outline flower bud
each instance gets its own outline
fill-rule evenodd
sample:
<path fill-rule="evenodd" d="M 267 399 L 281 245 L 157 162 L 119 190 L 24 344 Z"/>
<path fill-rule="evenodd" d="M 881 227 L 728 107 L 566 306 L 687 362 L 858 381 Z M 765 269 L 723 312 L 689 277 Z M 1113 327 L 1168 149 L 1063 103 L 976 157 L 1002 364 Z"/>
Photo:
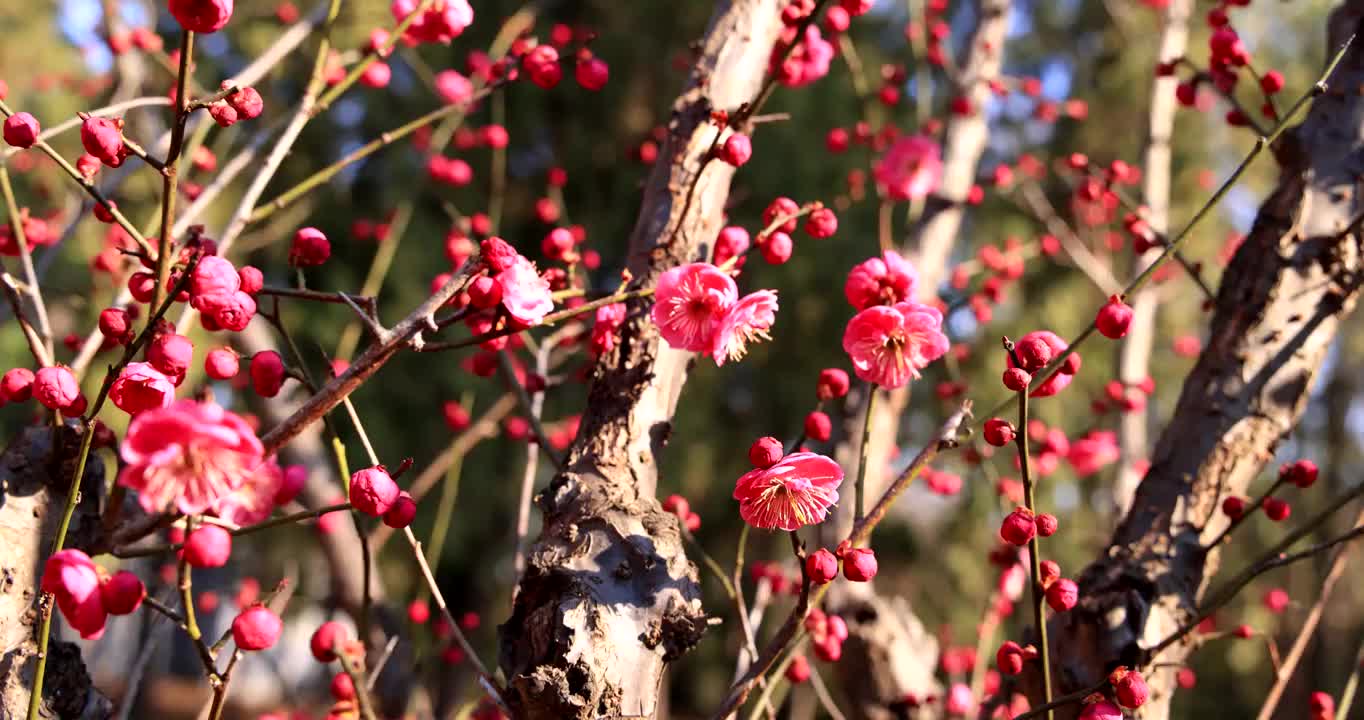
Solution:
<path fill-rule="evenodd" d="M 817 442 L 826 442 L 831 438 L 832 428 L 832 422 L 828 415 L 821 411 L 812 411 L 805 417 L 804 428 L 806 437 Z"/>
<path fill-rule="evenodd" d="M 306 227 L 297 231 L 293 239 L 289 254 L 289 264 L 294 267 L 317 266 L 321 265 L 329 259 L 331 252 L 331 246 L 326 236 L 318 229 L 314 227 Z"/>
<path fill-rule="evenodd" d="M 844 576 L 849 580 L 855 582 L 866 582 L 874 578 L 878 570 L 878 564 L 874 552 L 869 548 L 852 548 L 843 555 L 843 564 Z"/>
<path fill-rule="evenodd" d="M 101 600 L 107 612 L 112 615 L 125 615 L 130 614 L 138 609 L 146 595 L 145 585 L 134 573 L 121 569 L 100 586 Z"/>
<path fill-rule="evenodd" d="M 270 648 L 277 642 L 282 630 L 282 621 L 273 611 L 259 604 L 250 607 L 240 613 L 234 620 L 231 627 L 233 639 L 238 648 L 247 651 L 258 651 Z"/>
<path fill-rule="evenodd" d="M 748 453 L 749 459 L 754 468 L 764 469 L 775 465 L 784 455 L 784 449 L 782 443 L 776 438 L 768 436 L 757 439 L 751 446 Z"/>
<path fill-rule="evenodd" d="M 256 393 L 263 397 L 275 397 L 279 393 L 286 375 L 283 361 L 279 354 L 272 350 L 266 350 L 257 353 L 252 357 L 249 368 L 252 384 Z"/>
<path fill-rule="evenodd" d="M 1008 369 L 1003 373 L 1002 380 L 1005 387 L 1010 390 L 1016 392 L 1021 392 L 1027 389 L 1032 379 L 1031 375 L 1022 369 L 1014 367 Z"/>
<path fill-rule="evenodd" d="M 751 139 L 746 135 L 736 132 L 729 135 L 718 150 L 718 156 L 724 162 L 737 168 L 747 163 L 751 158 L 753 153 Z"/>
<path fill-rule="evenodd" d="M 336 660 L 335 648 L 338 644 L 343 643 L 349 638 L 348 631 L 341 623 L 334 621 L 328 621 L 319 626 L 310 638 L 310 650 L 314 658 L 323 663 L 329 663 Z"/>
<path fill-rule="evenodd" d="M 80 395 L 79 385 L 69 368 L 62 366 L 51 366 L 38 369 L 32 385 L 32 395 L 41 404 L 49 409 L 60 410 L 68 408 Z"/>
<path fill-rule="evenodd" d="M 1032 512 L 1026 508 L 1020 507 L 1011 512 L 1003 521 L 1000 531 L 1000 537 L 1006 542 L 1019 547 L 1026 545 L 1030 542 L 1036 531 L 1036 523 Z"/>
<path fill-rule="evenodd" d="M 1115 294 L 1098 312 L 1095 322 L 1096 327 L 1101 334 L 1110 339 L 1118 339 L 1124 337 L 1127 333 L 1134 314 L 1132 308 L 1125 303 Z"/>
<path fill-rule="evenodd" d="M 382 516 L 395 504 L 401 492 L 397 484 L 381 465 L 360 470 L 352 475 L 349 488 L 349 500 L 356 510 L 374 517 Z"/>
<path fill-rule="evenodd" d="M 232 541 L 230 533 L 225 529 L 217 525 L 204 525 L 194 529 L 187 537 L 184 544 L 184 556 L 189 565 L 196 568 L 212 568 L 224 566 L 231 555 Z"/>
<path fill-rule="evenodd" d="M 811 583 L 823 585 L 830 582 L 838 576 L 838 559 L 826 549 L 822 548 L 807 556 L 805 564 L 807 575 Z"/>
<path fill-rule="evenodd" d="M 212 379 L 219 380 L 226 380 L 235 377 L 239 371 L 239 356 L 229 348 L 217 348 L 206 353 L 204 365 L 206 374 Z"/>
<path fill-rule="evenodd" d="M 1059 578 L 1046 589 L 1046 600 L 1049 606 L 1056 612 L 1065 612 L 1073 608 L 1078 603 L 1078 586 L 1074 581 L 1067 578 Z"/>
<path fill-rule="evenodd" d="M 987 443 L 995 447 L 1002 447 L 1013 441 L 1016 435 L 1016 431 L 1012 423 L 1001 418 L 991 418 L 983 425 L 983 436 Z"/>
<path fill-rule="evenodd" d="M 393 505 L 381 516 L 384 524 L 391 528 L 400 529 L 404 528 L 411 524 L 415 516 L 417 508 L 416 502 L 408 492 L 402 490 Z"/>
<path fill-rule="evenodd" d="M 3 139 L 11 146 L 24 149 L 32 147 L 37 141 L 41 131 L 41 126 L 34 116 L 26 112 L 19 112 L 8 117 L 3 124 Z"/>
<path fill-rule="evenodd" d="M 850 387 L 850 380 L 847 372 L 838 368 L 826 368 L 819 373 L 816 395 L 818 399 L 822 401 L 840 398 L 846 396 Z"/>

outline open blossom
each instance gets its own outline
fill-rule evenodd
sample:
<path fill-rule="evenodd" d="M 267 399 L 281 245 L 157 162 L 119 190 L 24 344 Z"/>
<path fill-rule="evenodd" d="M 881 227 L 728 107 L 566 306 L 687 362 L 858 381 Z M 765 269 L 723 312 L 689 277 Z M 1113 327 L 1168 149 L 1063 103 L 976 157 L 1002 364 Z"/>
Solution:
<path fill-rule="evenodd" d="M 1095 473 L 1117 460 L 1120 452 L 1115 433 L 1111 431 L 1092 431 L 1085 436 L 1071 443 L 1067 457 L 1078 477 L 1086 477 Z"/>
<path fill-rule="evenodd" d="M 880 258 L 873 257 L 857 265 L 849 272 L 844 289 L 845 297 L 854 308 L 861 310 L 877 305 L 890 305 L 912 299 L 917 281 L 917 273 L 914 265 L 893 250 L 885 250 Z"/>
<path fill-rule="evenodd" d="M 808 452 L 799 452 L 788 455 L 770 467 L 755 469 L 741 476 L 736 483 L 733 497 L 740 502 L 740 513 L 745 522 L 756 528 L 790 530 L 824 521 L 829 508 L 839 500 L 837 490 L 843 479 L 843 471 L 836 462 L 825 456 Z"/>
<path fill-rule="evenodd" d="M 738 300 L 737 288 L 732 278 L 709 263 L 692 263 L 665 272 L 659 278 L 651 315 L 662 336 L 673 348 L 694 352 L 707 352 L 711 350 L 714 336 L 730 306 Z"/>
<path fill-rule="evenodd" d="M 531 261 L 518 255 L 512 265 L 496 275 L 495 279 L 501 287 L 502 296 L 501 301 L 508 314 L 519 323 L 529 326 L 537 323 L 554 308 L 549 282 L 540 275 Z"/>
<path fill-rule="evenodd" d="M 942 174 L 942 165 L 938 144 L 928 137 L 921 135 L 907 135 L 896 141 L 882 157 L 873 170 L 873 176 L 882 193 L 893 200 L 902 201 L 922 198 L 937 190 Z"/>
<path fill-rule="evenodd" d="M 121 457 L 127 464 L 118 477 L 119 484 L 137 491 L 142 508 L 150 513 L 162 511 L 172 504 L 182 513 L 193 514 L 210 510 L 226 495 L 239 488 L 257 472 L 263 461 L 263 446 L 245 419 L 213 403 L 202 403 L 185 399 L 164 408 L 142 412 L 131 421 L 121 449 Z"/>
<path fill-rule="evenodd" d="M 760 290 L 745 296 L 727 309 L 715 331 L 710 352 L 717 366 L 723 365 L 726 360 L 740 360 L 746 353 L 748 343 L 771 338 L 767 332 L 773 324 L 778 306 L 776 292 L 769 290 Z"/>
<path fill-rule="evenodd" d="M 900 387 L 920 375 L 919 371 L 946 353 L 950 345 L 948 338 L 941 331 L 942 315 L 936 308 L 911 302 L 901 302 L 889 307 L 877 306 L 862 310 L 849 321 L 843 339 L 844 350 L 850 355 L 855 373 L 860 379 L 888 388 Z"/>

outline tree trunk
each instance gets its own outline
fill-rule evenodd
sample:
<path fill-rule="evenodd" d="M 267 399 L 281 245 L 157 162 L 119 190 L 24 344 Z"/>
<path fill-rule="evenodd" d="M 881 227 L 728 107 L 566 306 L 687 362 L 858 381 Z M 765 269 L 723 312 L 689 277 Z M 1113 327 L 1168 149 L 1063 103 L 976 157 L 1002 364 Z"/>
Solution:
<path fill-rule="evenodd" d="M 599 359 L 581 426 L 565 468 L 535 500 L 544 515 L 543 532 L 529 552 L 510 620 L 500 627 L 500 664 L 507 678 L 507 701 L 517 718 L 594 719 L 598 717 L 655 716 L 664 665 L 697 644 L 706 626 L 696 568 L 686 558 L 675 516 L 664 512 L 656 500 L 657 458 L 669 438 L 671 420 L 692 354 L 666 348 L 648 317 L 649 300 L 633 302 L 617 348 Z M 708 159 L 717 128 L 710 120 L 712 110 L 735 111 L 758 95 L 780 27 L 778 0 L 721 0 L 716 7 L 685 92 L 675 102 L 669 133 L 645 189 L 641 211 L 629 244 L 632 287 L 648 287 L 667 269 L 709 257 L 719 230 L 734 168 Z"/>
<path fill-rule="evenodd" d="M 49 425 L 29 426 L 18 435 L 0 457 L 0 548 L 5 548 L 0 563 L 0 675 L 0 720 L 20 720 L 27 715 L 38 657 L 37 631 L 41 623 L 39 586 L 42 570 L 62 518 L 81 437 L 73 423 L 57 428 Z M 43 690 L 42 717 L 81 720 L 107 717 L 112 709 L 109 702 L 92 684 L 77 644 L 56 640 L 58 619 L 54 617 Z M 93 456 L 82 481 L 81 494 L 65 542 L 66 547 L 89 548 L 101 543 L 100 507 L 104 493 L 104 464 Z"/>
<path fill-rule="evenodd" d="M 1153 77 L 1148 120 L 1148 136 L 1144 154 L 1143 183 L 1143 202 L 1147 209 L 1145 217 L 1152 230 L 1168 236 L 1172 153 L 1170 144 L 1177 110 L 1176 87 L 1180 81 L 1175 75 Z M 1119 359 L 1119 378 L 1129 389 L 1142 381 L 1149 374 L 1149 362 L 1154 343 L 1159 302 L 1159 289 L 1148 285 L 1128 300 L 1134 310 L 1127 336 L 1123 339 Z M 1149 408 L 1121 413 L 1119 434 L 1120 454 L 1112 500 L 1118 513 L 1127 513 L 1141 477 L 1137 466 L 1147 458 Z M 1188 24 L 1193 4 L 1193 0 L 1171 0 L 1163 12 L 1158 54 L 1159 62 L 1172 61 L 1185 55 L 1188 37 Z M 1153 248 L 1135 260 L 1139 269 L 1143 269 L 1158 257 L 1161 248 Z"/>
<path fill-rule="evenodd" d="M 1226 495 L 1243 495 L 1298 420 L 1342 316 L 1354 306 L 1361 264 L 1356 214 L 1361 209 L 1355 191 L 1364 158 L 1364 99 L 1357 90 L 1364 81 L 1364 47 L 1355 43 L 1330 81 L 1331 91 L 1316 100 L 1304 122 L 1286 134 L 1274 150 L 1282 170 L 1277 188 L 1263 203 L 1252 230 L 1229 264 L 1218 293 L 1208 343 L 1185 383 L 1175 413 L 1156 445 L 1151 468 L 1137 490 L 1130 510 L 1107 547 L 1078 580 L 1083 594 L 1078 608 L 1051 620 L 1056 695 L 1099 682 L 1113 666 L 1147 661 L 1145 651 L 1195 616 L 1200 597 L 1218 568 L 1218 551 L 1203 549 L 1229 522 L 1217 507 Z M 1158 660 L 1165 666 L 1148 677 L 1152 693 L 1141 717 L 1162 720 L 1168 716 L 1175 669 L 1190 650 L 1187 642 L 1171 646 Z M 1350 0 L 1329 17 L 1327 46 L 1332 53 L 1362 24 L 1364 0 Z M 1028 677 L 1032 701 L 1038 702 L 1038 672 Z M 1070 706 L 1056 716 L 1074 718 L 1079 707 Z"/>
<path fill-rule="evenodd" d="M 843 616 L 850 630 L 841 661 L 835 666 L 850 703 L 850 717 L 879 720 L 903 716 L 906 696 L 942 696 L 942 689 L 934 675 L 940 649 L 936 637 L 925 629 L 905 599 L 879 595 L 871 584 L 836 583 L 827 595 L 826 606 L 831 612 Z M 992 97 L 988 81 L 999 77 L 1011 0 L 983 0 L 979 4 L 979 20 L 962 63 L 962 77 L 970 80 L 968 96 L 977 111 L 969 116 L 954 116 L 947 121 L 943 144 L 943 180 L 937 193 L 928 200 L 912 257 L 919 272 L 918 292 L 921 302 L 935 298 L 964 219 L 965 199 L 976 178 L 989 133 L 988 117 L 983 109 Z M 882 393 L 872 415 L 873 426 L 865 484 L 868 499 L 881 495 L 890 480 L 887 473 L 901 418 L 909 404 L 910 386 Z M 857 471 L 865 403 L 865 393 L 859 401 L 850 395 L 842 440 L 835 452 L 836 458 L 850 474 Z M 844 502 L 820 528 L 821 542 L 832 548 L 852 530 L 852 505 Z"/>

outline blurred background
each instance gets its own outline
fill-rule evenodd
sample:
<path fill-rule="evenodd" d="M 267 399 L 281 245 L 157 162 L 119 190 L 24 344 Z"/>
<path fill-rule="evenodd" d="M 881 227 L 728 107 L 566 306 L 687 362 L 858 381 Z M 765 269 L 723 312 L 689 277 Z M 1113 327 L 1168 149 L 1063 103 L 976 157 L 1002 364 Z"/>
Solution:
<path fill-rule="evenodd" d="M 503 123 L 512 138 L 504 157 L 460 133 L 446 154 L 469 162 L 474 182 L 459 188 L 429 179 L 421 135 L 384 149 L 242 236 L 236 259 L 263 269 L 269 285 L 288 285 L 287 240 L 300 225 L 317 225 L 332 239 L 333 260 L 306 274 L 312 289 L 359 291 L 376 263 L 391 263 L 377 292 L 381 316 L 391 323 L 426 298 L 435 275 L 448 271 L 447 234 L 485 212 L 498 234 L 535 259 L 544 235 L 555 225 L 584 228 L 591 289 L 615 289 L 659 130 L 689 68 L 689 46 L 703 33 L 711 3 L 658 0 L 519 3 L 475 0 L 475 23 L 449 46 L 399 47 L 387 88 L 356 87 L 308 127 L 264 196 L 270 198 L 387 130 L 438 106 L 431 77 L 444 68 L 466 69 L 469 53 L 491 47 L 502 21 L 529 6 L 542 39 L 558 24 L 593 33 L 592 50 L 610 65 L 610 82 L 594 94 L 567 80 L 551 92 L 518 82 L 484 102 L 460 131 Z M 924 38 L 921 0 L 882 0 L 847 33 L 861 67 L 854 83 L 844 51 L 827 77 L 804 89 L 779 91 L 765 111 L 791 113 L 756 132 L 754 159 L 735 178 L 729 221 L 757 233 L 763 209 L 776 196 L 823 201 L 838 211 L 839 231 L 828 241 L 798 237 L 793 258 L 779 267 L 750 256 L 739 286 L 778 289 L 782 305 L 772 338 L 739 364 L 699 363 L 688 384 L 660 476 L 659 495 L 682 494 L 701 518 L 697 540 L 727 568 L 742 525 L 730 494 L 755 437 L 798 435 L 822 367 L 848 367 L 838 341 L 851 312 L 841 296 L 846 271 L 877 251 L 878 199 L 867 177 L 878 150 L 857 141 L 842 154 L 826 150 L 826 133 L 859 122 L 911 132 L 946 114 L 953 91 L 914 54 Z M 1030 155 L 1047 171 L 1073 152 L 1141 165 L 1159 13 L 1138 0 L 1016 0 L 1004 52 L 1005 75 L 1040 80 L 1039 97 L 1007 92 L 985 108 L 992 129 L 981 175 Z M 12 107 L 32 112 L 47 125 L 114 101 L 167 92 L 175 76 L 164 51 L 110 51 L 109 25 L 153 30 L 174 50 L 179 29 L 161 4 L 131 0 L 0 3 L 0 72 Z M 947 495 L 917 483 L 876 535 L 881 591 L 902 595 L 945 648 L 974 648 L 982 611 L 999 575 L 986 559 L 1009 503 L 996 488 L 1015 472 L 1011 452 L 974 464 L 957 452 L 933 468 L 961 477 L 960 491 Z M 496 626 L 510 611 L 517 502 L 528 451 L 516 422 L 503 420 L 421 504 L 415 534 L 425 540 L 448 601 L 484 660 L 496 663 Z M 295 707 L 323 716 L 328 676 L 306 653 L 307 635 L 334 609 L 327 566 L 311 526 L 279 530 L 241 542 L 233 567 L 195 577 L 207 635 L 215 637 L 231 622 L 241 592 L 292 580 L 285 642 L 243 664 L 232 695 L 235 718 Z M 1104 294 L 1061 256 L 1030 261 L 1027 274 L 988 304 L 969 300 L 979 283 L 942 289 L 960 362 L 937 364 L 914 384 L 894 466 L 907 462 L 964 395 L 943 384 L 958 382 L 986 409 L 1003 398 L 997 338 L 1041 328 L 1070 336 L 1089 323 Z M 391 466 L 411 456 L 419 473 L 456 440 L 441 403 L 458 400 L 476 419 L 504 395 L 502 383 L 472 375 L 462 354 L 406 354 L 352 396 L 379 453 Z M 57 337 L 87 334 L 117 289 L 109 274 L 89 270 L 107 237 L 64 175 L 37 152 L 8 156 L 21 205 L 46 218 L 61 241 L 35 252 Z M 194 717 L 206 696 L 192 650 L 166 625 L 141 614 L 116 621 L 86 655 L 98 685 L 117 699 L 145 653 L 145 672 L 131 717 Z M 1296 501 L 1302 515 L 1360 473 L 1362 320 L 1348 319 L 1302 423 L 1282 458 L 1311 457 L 1323 467 L 1324 487 Z M 1288 78 L 1281 105 L 1314 82 L 1326 57 L 1324 0 L 1298 0 L 1236 9 L 1235 22 L 1259 69 L 1276 68 Z M 1209 97 L 1177 115 L 1170 224 L 1180 226 L 1249 150 L 1254 136 L 1223 121 L 1224 106 Z M 1193 656 L 1196 687 L 1176 696 L 1175 717 L 1249 717 L 1257 710 L 1273 675 L 1272 649 L 1260 640 L 1214 639 Z M 1084 477 L 1063 461 L 1042 485 L 1040 503 L 1059 515 L 1067 542 L 1052 545 L 1061 567 L 1078 574 L 1115 524 L 1112 464 Z M 1279 717 L 1300 717 L 1311 689 L 1338 691 L 1354 666 L 1364 624 L 1363 575 L 1351 569 L 1337 588 Z M 1199 290 L 1178 273 L 1164 282 L 1148 405 L 1152 442 L 1168 416 L 1207 322 Z M 668 673 L 670 717 L 706 717 L 731 681 L 739 630 L 721 588 L 703 568 L 707 609 L 725 620 Z M 1286 649 L 1320 588 L 1325 558 L 1268 574 L 1216 617 L 1221 629 L 1248 623 Z M 211 89 L 270 47 L 295 17 L 269 0 L 240 0 L 228 30 L 200 38 L 196 78 Z M 1118 426 L 1116 410 L 1095 410 L 1117 368 L 1116 343 L 1088 348 L 1083 371 L 1067 392 L 1034 405 L 1037 418 L 1074 439 Z M 1248 227 L 1276 168 L 1265 156 L 1184 247 L 1214 287 L 1228 249 Z M 479 694 L 472 674 L 429 620 L 409 633 L 424 688 L 413 707 L 467 712 Z M 991 191 L 969 212 L 952 264 L 974 261 L 984 248 L 1035 247 L 1042 230 L 1009 193 Z M 292 109 L 310 71 L 312 41 L 284 59 L 258 86 L 267 106 L 261 119 L 206 135 L 219 167 Z M 347 358 L 363 340 L 346 306 L 285 301 L 282 317 L 320 374 L 324 354 Z M 567 440 L 585 401 L 581 353 L 554 366 L 544 413 L 547 430 Z M 354 61 L 372 29 L 393 24 L 386 3 L 345 1 L 332 36 L 344 62 Z M 134 223 L 152 215 L 161 187 L 156 175 L 131 163 L 101 180 Z M 426 594 L 402 543 L 393 543 L 376 563 L 388 600 L 401 613 Z M 1131 250 L 1108 241 L 1118 223 L 1078 228 L 1082 239 L 1119 279 L 1130 276 Z M 1237 568 L 1277 537 L 1280 527 L 1251 522 L 1224 556 L 1224 567 Z M 973 2 L 952 2 L 941 17 L 951 30 L 943 48 L 955 56 L 977 20 Z M 165 109 L 141 108 L 126 115 L 128 135 L 148 143 L 165 129 Z M 755 531 L 749 541 L 748 560 L 786 560 L 787 539 Z M 242 180 L 225 191 L 203 217 L 211 238 L 236 206 Z M 242 413 L 261 410 L 249 389 L 213 384 L 217 399 Z M 19 332 L 0 332 L 0 356 L 6 368 L 30 361 Z M 1069 218 L 1070 186 L 1050 171 L 1036 185 Z M 1198 3 L 1192 23 L 1191 54 L 1205 60 L 1208 3 Z M 32 420 L 31 407 L 0 408 L 5 438 Z M 337 424 L 353 467 L 365 461 L 351 427 Z M 816 708 L 801 687 L 791 700 L 792 713 L 807 718 Z M 53 142 L 69 158 L 80 153 L 75 132 Z M 1002 637 L 1019 637 L 1028 613 L 1016 611 Z M 902 205 L 892 216 L 897 243 L 908 227 Z M 1264 601 L 1278 587 L 1292 600 L 1285 609 Z M 202 188 L 214 175 L 197 168 L 187 179 Z M 556 166 L 568 174 L 561 190 L 547 180 Z M 196 347 L 221 343 L 195 328 Z M 559 214 L 549 223 L 542 206 L 547 197 Z M 540 462 L 537 488 L 553 470 Z"/>

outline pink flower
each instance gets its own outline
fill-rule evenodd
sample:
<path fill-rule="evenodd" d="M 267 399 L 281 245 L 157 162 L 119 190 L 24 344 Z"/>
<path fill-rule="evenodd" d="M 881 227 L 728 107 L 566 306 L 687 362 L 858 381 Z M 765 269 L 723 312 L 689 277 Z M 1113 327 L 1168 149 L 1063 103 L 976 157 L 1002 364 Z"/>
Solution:
<path fill-rule="evenodd" d="M 911 379 L 920 377 L 920 370 L 947 352 L 950 343 L 941 330 L 942 315 L 936 308 L 911 302 L 902 302 L 890 307 L 876 306 L 861 311 L 848 322 L 843 339 L 844 350 L 850 355 L 857 378 L 889 388 L 901 387 Z"/>
<path fill-rule="evenodd" d="M 233 13 L 234 5 L 233 0 L 170 0 L 169 7 L 171 13 L 185 30 L 200 33 L 213 33 L 225 26 Z"/>
<path fill-rule="evenodd" d="M 214 507 L 221 499 L 247 482 L 263 463 L 263 446 L 245 420 L 215 404 L 181 400 L 166 408 L 146 411 L 133 418 L 121 448 L 121 457 L 127 464 L 118 477 L 119 485 L 138 491 L 140 505 L 149 513 L 161 511 L 173 503 L 180 512 L 187 514 L 201 513 Z"/>
<path fill-rule="evenodd" d="M 86 553 L 75 549 L 66 549 L 53 554 L 45 563 L 41 583 L 42 590 L 55 596 L 59 608 L 69 624 L 88 640 L 96 638 L 102 633 L 107 617 L 100 591 L 100 578 L 98 569 Z"/>
<path fill-rule="evenodd" d="M 716 332 L 723 321 L 727 310 L 739 298 L 734 280 L 714 266 L 706 263 L 691 263 L 665 272 L 659 277 L 651 316 L 662 336 L 673 348 L 694 352 L 711 352 Z"/>
<path fill-rule="evenodd" d="M 849 272 L 844 289 L 845 297 L 854 308 L 861 310 L 877 305 L 890 305 L 912 299 L 917 281 L 917 272 L 912 264 L 894 251 L 883 251 L 882 258 L 870 258 L 857 265 Z"/>
<path fill-rule="evenodd" d="M 1075 373 L 1079 371 L 1082 364 L 1080 354 L 1076 352 L 1069 355 L 1064 363 L 1049 378 L 1030 393 L 1030 397 L 1048 397 L 1058 393 L 1070 384 Z M 1068 348 L 1068 344 L 1053 332 L 1044 330 L 1038 330 L 1027 333 L 1016 342 L 1021 345 L 1039 338 L 1051 348 L 1053 358 L 1059 357 Z M 1007 367 L 1014 367 L 1012 356 L 1006 356 Z"/>
<path fill-rule="evenodd" d="M 513 319 L 526 326 L 534 325 L 553 309 L 553 301 L 549 282 L 538 273 L 533 263 L 519 254 L 510 267 L 498 273 L 495 278 L 502 289 L 502 305 Z"/>
<path fill-rule="evenodd" d="M 738 361 L 746 354 L 748 342 L 769 339 L 768 332 L 775 320 L 775 313 L 778 307 L 776 292 L 769 290 L 760 290 L 745 296 L 726 310 L 713 336 L 713 343 L 710 352 L 717 366 L 723 365 L 726 360 Z"/>
<path fill-rule="evenodd" d="M 110 398 L 115 405 L 132 416 L 150 410 L 169 407 L 174 401 L 175 387 L 171 379 L 147 362 L 134 362 L 127 365 L 111 387 Z"/>
<path fill-rule="evenodd" d="M 623 303 L 615 303 L 597 309 L 595 315 L 595 322 L 592 329 L 589 346 L 594 355 L 600 355 L 612 350 L 619 341 L 619 330 L 626 317 L 628 307 Z"/>
<path fill-rule="evenodd" d="M 893 200 L 902 201 L 922 198 L 936 191 L 941 180 L 942 166 L 938 144 L 928 137 L 921 135 L 910 135 L 899 138 L 882 157 L 873 170 L 874 179 L 882 193 Z"/>
<path fill-rule="evenodd" d="M 214 505 L 214 512 L 221 518 L 237 525 L 248 525 L 258 523 L 268 518 L 276 505 L 275 500 L 283 485 L 284 473 L 273 457 L 264 459 L 240 486 L 219 498 Z"/>
<path fill-rule="evenodd" d="M 461 34 L 466 27 L 472 23 L 474 15 L 473 10 L 466 0 L 435 0 L 437 1 L 409 26 L 403 36 L 404 41 L 411 45 L 423 42 L 448 44 L 453 38 Z M 391 10 L 395 20 L 400 22 L 415 11 L 419 3 L 415 0 L 393 0 Z"/>
<path fill-rule="evenodd" d="M 1092 475 L 1117 460 L 1120 453 L 1115 433 L 1111 431 L 1092 431 L 1085 436 L 1071 443 L 1067 457 L 1078 477 L 1085 477 Z"/>
<path fill-rule="evenodd" d="M 465 76 L 454 70 L 445 70 L 436 74 L 434 82 L 437 93 L 447 104 L 460 104 L 468 102 L 472 98 L 474 90 L 472 82 Z"/>
<path fill-rule="evenodd" d="M 244 330 L 257 311 L 257 305 L 253 297 L 245 292 L 239 290 L 235 292 L 196 297 L 192 301 L 194 307 L 215 323 L 216 327 L 234 332 Z"/>
<path fill-rule="evenodd" d="M 975 699 L 969 686 L 963 683 L 955 683 L 950 688 L 946 702 L 946 707 L 948 714 L 956 716 L 964 716 L 970 714 L 976 706 Z"/>
<path fill-rule="evenodd" d="M 787 55 L 787 49 L 790 41 L 785 38 L 774 47 L 772 63 L 782 63 L 773 70 L 780 83 L 788 87 L 799 87 L 812 83 L 828 74 L 835 51 L 831 43 L 823 39 L 822 34 L 817 26 L 811 25 L 806 29 L 804 39 Z"/>
<path fill-rule="evenodd" d="M 241 279 L 240 274 L 230 261 L 218 256 L 206 256 L 199 261 L 191 277 L 190 285 L 191 305 L 200 310 L 200 297 L 234 293 L 241 289 Z"/>
<path fill-rule="evenodd" d="M 788 455 L 771 467 L 752 470 L 739 477 L 732 497 L 740 501 L 740 513 L 745 522 L 756 528 L 794 530 L 806 525 L 822 522 L 827 515 L 828 509 L 838 501 L 837 490 L 843 479 L 843 471 L 832 459 L 815 453 L 799 452 Z"/>

